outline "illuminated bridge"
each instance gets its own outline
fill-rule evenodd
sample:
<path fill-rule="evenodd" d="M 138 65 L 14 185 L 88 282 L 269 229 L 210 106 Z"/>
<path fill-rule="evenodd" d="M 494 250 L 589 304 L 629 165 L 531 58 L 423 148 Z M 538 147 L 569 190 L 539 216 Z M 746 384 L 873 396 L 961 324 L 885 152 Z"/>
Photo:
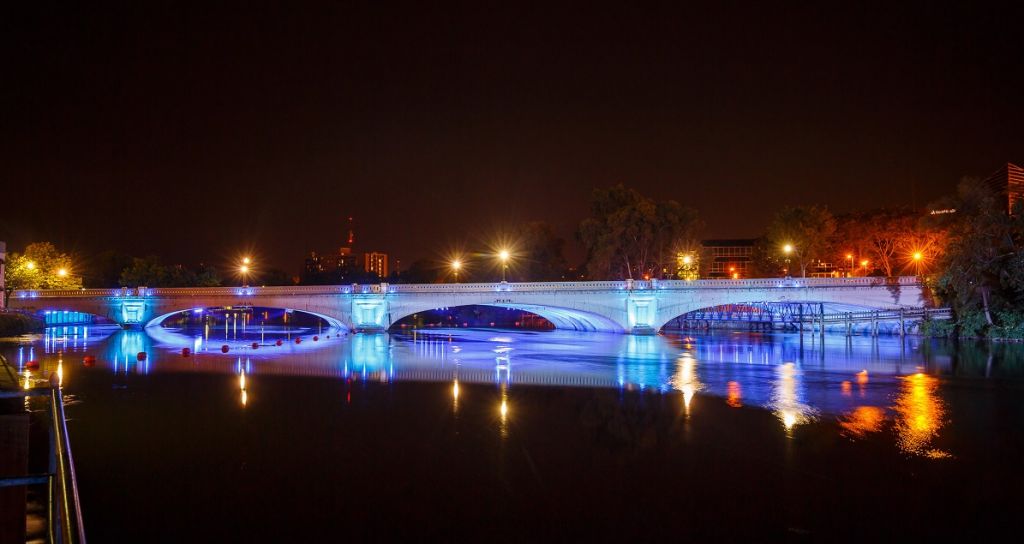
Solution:
<path fill-rule="evenodd" d="M 189 288 L 143 288 L 14 291 L 8 303 L 11 309 L 41 313 L 76 312 L 101 316 L 124 326 L 154 326 L 173 314 L 210 308 L 241 307 L 281 308 L 313 314 L 338 327 L 355 332 L 383 332 L 405 317 L 425 311 L 472 305 L 485 305 L 529 312 L 542 316 L 560 329 L 645 334 L 656 333 L 668 322 L 695 312 L 731 305 L 794 304 L 819 308 L 823 316 L 872 314 L 894 319 L 905 312 L 929 307 L 924 288 L 915 276 L 892 278 L 818 278 L 670 281 L 630 281 L 507 283 L 390 284 L 319 286 Z"/>

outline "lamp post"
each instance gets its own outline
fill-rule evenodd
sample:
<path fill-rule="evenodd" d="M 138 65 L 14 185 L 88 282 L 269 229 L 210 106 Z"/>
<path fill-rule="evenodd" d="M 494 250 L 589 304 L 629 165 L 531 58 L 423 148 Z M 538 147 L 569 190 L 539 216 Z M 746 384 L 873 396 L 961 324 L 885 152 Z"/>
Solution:
<path fill-rule="evenodd" d="M 247 278 L 250 271 L 250 266 L 252 262 L 251 258 L 247 256 L 242 258 L 241 263 L 238 270 L 242 277 L 243 287 L 248 287 L 248 282 Z"/>
<path fill-rule="evenodd" d="M 852 253 L 847 253 L 846 258 L 849 262 L 848 277 L 853 275 L 854 265 L 854 257 Z"/>
<path fill-rule="evenodd" d="M 508 265 L 508 262 L 510 255 L 508 251 L 503 249 L 499 252 L 498 256 L 501 261 L 502 265 L 502 283 L 506 282 L 506 273 Z"/>
<path fill-rule="evenodd" d="M 458 277 L 462 264 L 459 259 L 455 259 L 450 263 L 454 276 L 455 283 L 458 283 Z"/>
<path fill-rule="evenodd" d="M 915 251 L 912 256 L 913 261 L 915 265 L 915 275 L 920 276 L 921 274 L 921 266 L 923 258 L 923 254 L 919 251 Z"/>
<path fill-rule="evenodd" d="M 793 252 L 794 248 L 792 244 L 787 243 L 783 247 L 783 251 L 786 256 L 785 261 L 786 266 L 785 268 L 786 276 L 788 279 L 791 275 L 790 270 L 790 256 Z"/>

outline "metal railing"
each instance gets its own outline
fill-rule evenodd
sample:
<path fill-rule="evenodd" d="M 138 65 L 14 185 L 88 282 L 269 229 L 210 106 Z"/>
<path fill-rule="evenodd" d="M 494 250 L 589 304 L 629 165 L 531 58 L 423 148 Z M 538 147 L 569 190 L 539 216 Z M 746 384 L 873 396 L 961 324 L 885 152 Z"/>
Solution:
<path fill-rule="evenodd" d="M 66 544 L 85 544 L 86 540 L 73 459 L 67 429 L 62 392 L 58 386 L 45 389 L 32 389 L 20 391 L 0 391 L 0 398 L 20 398 L 50 395 L 50 418 L 51 422 L 48 473 L 0 478 L 0 487 L 45 485 L 47 490 L 47 542 Z"/>

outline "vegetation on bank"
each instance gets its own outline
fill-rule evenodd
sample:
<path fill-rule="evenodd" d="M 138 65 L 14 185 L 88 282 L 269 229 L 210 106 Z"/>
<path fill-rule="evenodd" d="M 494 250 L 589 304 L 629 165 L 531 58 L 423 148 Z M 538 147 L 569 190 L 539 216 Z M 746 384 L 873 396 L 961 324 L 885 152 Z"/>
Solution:
<path fill-rule="evenodd" d="M 0 337 L 18 336 L 35 332 L 41 332 L 45 327 L 45 322 L 36 317 L 14 312 L 0 312 Z"/>

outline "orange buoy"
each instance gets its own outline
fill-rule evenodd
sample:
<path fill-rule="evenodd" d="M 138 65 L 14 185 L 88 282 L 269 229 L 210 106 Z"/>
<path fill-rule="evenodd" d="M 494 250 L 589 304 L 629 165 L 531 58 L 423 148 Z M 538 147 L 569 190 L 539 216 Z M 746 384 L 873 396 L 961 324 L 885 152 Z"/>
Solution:
<path fill-rule="evenodd" d="M 137 355 L 137 360 L 140 361 L 145 361 L 147 358 L 147 353 L 145 352 L 139 352 Z"/>
<path fill-rule="evenodd" d="M 253 342 L 251 345 L 252 349 L 258 349 L 259 345 L 259 343 L 257 342 Z"/>
<path fill-rule="evenodd" d="M 278 339 L 275 344 L 277 346 L 282 346 L 283 343 L 282 340 Z"/>
<path fill-rule="evenodd" d="M 25 365 L 26 369 L 34 370 L 39 368 L 39 362 L 35 360 L 29 360 Z"/>
<path fill-rule="evenodd" d="M 229 346 L 225 344 L 226 345 L 222 345 L 221 349 L 222 353 L 228 353 L 230 348 L 229 347 Z"/>

